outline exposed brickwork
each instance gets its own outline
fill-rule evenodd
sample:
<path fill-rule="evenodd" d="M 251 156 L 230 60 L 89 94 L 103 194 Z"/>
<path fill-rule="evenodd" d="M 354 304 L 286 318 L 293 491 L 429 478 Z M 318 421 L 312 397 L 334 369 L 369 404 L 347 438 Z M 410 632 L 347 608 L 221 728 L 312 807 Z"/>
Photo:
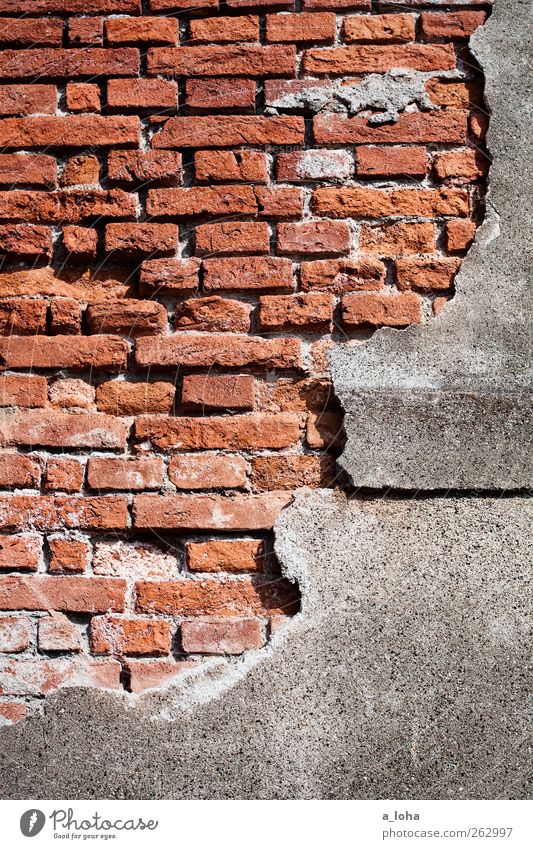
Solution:
<path fill-rule="evenodd" d="M 45 694 L 60 686 L 83 684 L 142 692 L 200 664 L 202 655 L 237 655 L 260 648 L 299 607 L 298 589 L 281 578 L 272 553 L 271 526 L 298 487 L 335 487 L 335 458 L 342 448 L 342 418 L 328 379 L 327 350 L 334 340 L 357 344 L 382 325 L 399 328 L 433 319 L 453 294 L 453 279 L 481 221 L 488 164 L 482 82 L 467 41 L 491 11 L 489 1 L 304 0 L 297 7 L 291 2 L 190 0 L 0 0 L 0 367 L 0 719 L 11 723 L 32 712 Z M 389 104 L 371 91 L 378 81 L 393 91 L 398 113 L 382 114 Z"/>

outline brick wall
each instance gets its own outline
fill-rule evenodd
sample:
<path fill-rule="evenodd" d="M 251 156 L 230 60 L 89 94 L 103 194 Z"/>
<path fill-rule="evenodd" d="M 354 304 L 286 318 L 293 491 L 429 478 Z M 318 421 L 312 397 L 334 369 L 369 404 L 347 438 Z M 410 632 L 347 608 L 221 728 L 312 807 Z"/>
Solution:
<path fill-rule="evenodd" d="M 334 340 L 359 345 L 379 326 L 401 327 L 431 319 L 453 294 L 453 279 L 482 217 L 486 156 L 482 82 L 467 40 L 489 13 L 489 3 L 428 0 L 303 0 L 303 4 L 270 0 L 151 0 L 0 0 L 0 196 L 0 403 L 4 409 L 0 421 L 0 714 L 8 721 L 20 719 L 58 685 L 82 684 L 139 691 L 159 684 L 208 654 L 236 655 L 259 646 L 298 609 L 298 590 L 282 578 L 272 553 L 271 526 L 298 486 L 334 486 L 343 421 L 328 379 L 327 350 Z"/>

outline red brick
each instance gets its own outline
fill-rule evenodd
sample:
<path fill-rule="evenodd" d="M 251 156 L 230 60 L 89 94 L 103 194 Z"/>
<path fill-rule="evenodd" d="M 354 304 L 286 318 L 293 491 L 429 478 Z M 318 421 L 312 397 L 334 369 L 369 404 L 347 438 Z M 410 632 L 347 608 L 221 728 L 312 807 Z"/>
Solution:
<path fill-rule="evenodd" d="M 0 56 L 0 75 L 11 79 L 30 77 L 56 77 L 70 79 L 81 76 L 114 75 L 136 75 L 139 71 L 139 51 L 134 48 L 107 49 L 103 48 L 71 49 L 57 48 L 45 49 L 4 50 Z"/>
<path fill-rule="evenodd" d="M 7 118 L 0 122 L 0 144 L 5 148 L 44 147 L 56 146 L 65 147 L 83 147 L 139 144 L 140 125 L 138 116 L 110 116 L 90 115 L 70 116 L 41 116 L 14 118 Z"/>
<path fill-rule="evenodd" d="M 180 628 L 182 649 L 186 653 L 197 653 L 223 655 L 238 655 L 247 650 L 261 648 L 265 642 L 264 628 L 259 619 L 221 619 L 212 619 L 208 621 L 183 621 Z"/>
<path fill-rule="evenodd" d="M 218 8 L 219 0 L 149 0 L 149 5 L 150 11 L 161 11 L 165 10 L 174 11 L 186 11 L 196 9 L 200 9 L 204 11 L 213 8 Z"/>
<path fill-rule="evenodd" d="M 37 488 L 40 486 L 41 470 L 39 463 L 29 457 L 13 452 L 0 452 L 0 487 L 8 489 L 15 488 Z"/>
<path fill-rule="evenodd" d="M 232 254 L 254 254 L 269 253 L 270 247 L 270 231 L 268 225 L 263 222 L 224 222 L 226 223 L 200 225 L 195 232 L 195 238 L 196 254 L 201 255 Z"/>
<path fill-rule="evenodd" d="M 251 8 L 258 9 L 277 7 L 282 7 L 293 8 L 293 0 L 228 0 L 227 4 L 230 9 Z"/>
<path fill-rule="evenodd" d="M 197 151 L 194 155 L 195 173 L 197 180 L 208 182 L 228 182 L 233 181 L 259 183 L 265 183 L 269 181 L 267 155 L 261 151 L 245 150 L 236 151 Z"/>
<path fill-rule="evenodd" d="M 339 413 L 328 411 L 323 411 L 318 414 L 314 413 L 309 413 L 307 419 L 306 443 L 311 449 L 329 450 L 342 447 L 343 441 L 343 418 Z"/>
<path fill-rule="evenodd" d="M 0 154 L 0 185 L 23 184 L 32 184 L 51 188 L 56 185 L 57 175 L 56 161 L 52 156 L 33 154 Z"/>
<path fill-rule="evenodd" d="M 3 336 L 32 335 L 44 333 L 46 329 L 47 303 L 42 300 L 31 300 L 14 298 L 3 300 L 0 304 L 0 332 Z"/>
<path fill-rule="evenodd" d="M 192 572 L 204 572 L 208 573 L 227 572 L 262 572 L 264 555 L 264 545 L 262 541 L 253 539 L 229 540 L 212 539 L 205 542 L 191 542 L 186 545 L 188 569 Z"/>
<path fill-rule="evenodd" d="M 57 107 L 57 91 L 55 85 L 21 85 L 0 85 L 0 113 L 5 116 L 12 115 L 54 114 Z"/>
<path fill-rule="evenodd" d="M 171 81 L 133 78 L 109 80 L 107 89 L 108 93 L 108 105 L 112 108 L 163 108 L 167 107 L 176 108 L 178 95 L 177 84 Z"/>
<path fill-rule="evenodd" d="M 50 228 L 39 226 L 22 224 L 14 225 L 0 225 L 0 254 L 50 258 L 52 251 L 52 234 Z"/>
<path fill-rule="evenodd" d="M 217 296 L 186 300 L 176 307 L 174 326 L 176 330 L 191 330 L 199 332 L 225 332 L 225 331 L 246 333 L 250 330 L 252 305 L 239 301 L 222 298 Z"/>
<path fill-rule="evenodd" d="M 432 253 L 436 250 L 435 235 L 435 226 L 433 222 L 413 223 L 401 222 L 374 227 L 362 223 L 360 230 L 360 251 L 371 253 L 384 257 L 393 256 L 404 254 Z"/>
<path fill-rule="evenodd" d="M 332 9 L 335 11 L 346 10 L 371 11 L 371 0 L 303 0 L 302 4 L 304 9 Z"/>
<path fill-rule="evenodd" d="M 155 289 L 154 294 L 172 294 L 197 289 L 199 285 L 199 275 L 200 261 L 196 259 L 159 259 L 157 260 L 149 260 L 142 263 L 140 276 L 141 294 Z"/>
<path fill-rule="evenodd" d="M 66 101 L 67 109 L 71 112 L 99 112 L 101 108 L 101 94 L 99 85 L 88 83 L 67 83 L 66 90 Z"/>
<path fill-rule="evenodd" d="M 151 619 L 130 619 L 123 617 L 100 616 L 92 618 L 90 632 L 91 650 L 95 655 L 109 654 L 138 656 L 136 655 L 159 656 L 169 654 L 171 645 L 170 625 L 168 621 L 155 621 Z"/>
<path fill-rule="evenodd" d="M 209 259 L 204 261 L 204 287 L 206 291 L 221 290 L 292 290 L 294 285 L 292 264 L 290 260 L 276 257 L 251 257 L 233 258 Z"/>
<path fill-rule="evenodd" d="M 190 42 L 212 42 L 216 43 L 231 42 L 259 42 L 259 16 L 245 15 L 234 17 L 216 17 L 201 19 L 190 19 Z"/>
<path fill-rule="evenodd" d="M 267 42 L 333 42 L 336 32 L 336 18 L 334 13 L 312 13 L 300 12 L 296 14 L 271 14 L 266 17 L 267 28 L 266 37 Z"/>
<path fill-rule="evenodd" d="M 71 493 L 79 492 L 82 487 L 84 478 L 85 468 L 78 460 L 71 458 L 59 457 L 49 458 L 47 463 L 45 488 L 47 492 L 60 491 Z"/>
<path fill-rule="evenodd" d="M 165 549 L 144 541 L 126 542 L 120 541 L 96 543 L 93 561 L 93 568 L 94 574 L 130 579 L 134 577 L 138 579 L 157 578 L 172 578 L 176 576 L 178 567 L 175 549 Z"/>
<path fill-rule="evenodd" d="M 163 484 L 164 468 L 162 459 L 156 457 L 150 458 L 121 457 L 117 458 L 99 458 L 93 457 L 88 459 L 88 486 L 94 490 L 115 490 L 138 491 L 154 489 L 159 489 Z"/>
<path fill-rule="evenodd" d="M 349 217 L 372 218 L 410 216 L 430 217 L 447 215 L 452 216 L 467 216 L 470 208 L 468 192 L 464 189 L 448 188 L 435 190 L 431 189 L 385 189 L 363 188 L 357 186 L 344 188 L 319 188 L 314 191 L 312 202 L 314 212 L 341 218 Z"/>
<path fill-rule="evenodd" d="M 138 340 L 136 347 L 136 364 L 141 367 L 159 366 L 164 367 L 174 366 L 212 368 L 217 366 L 241 368 L 245 366 L 257 368 L 301 368 L 301 346 L 299 341 L 294 339 L 264 339 L 260 337 L 189 334 L 181 336 L 152 338 L 144 337 Z"/>
<path fill-rule="evenodd" d="M 39 619 L 38 632 L 39 651 L 44 651 L 79 652 L 81 648 L 80 635 L 75 625 L 64 615 L 53 611 L 49 617 Z"/>
<path fill-rule="evenodd" d="M 50 402 L 53 406 L 61 408 L 69 408 L 86 409 L 90 410 L 94 408 L 95 390 L 92 385 L 82 380 L 72 379 L 69 378 L 56 380 L 49 388 L 49 396 Z"/>
<path fill-rule="evenodd" d="M 81 334 L 82 306 L 78 301 L 71 299 L 54 299 L 50 305 L 50 333 L 54 335 L 73 334 Z"/>
<path fill-rule="evenodd" d="M 467 184 L 475 181 L 486 175 L 489 165 L 489 161 L 487 156 L 480 153 L 473 149 L 465 149 L 460 151 L 450 151 L 437 154 L 434 160 L 434 170 L 436 175 L 439 180 L 446 180 L 455 183 Z"/>
<path fill-rule="evenodd" d="M 422 12 L 421 17 L 421 33 L 424 40 L 429 41 L 444 39 L 468 39 L 478 27 L 484 24 L 486 17 L 486 13 L 482 11 L 461 11 L 459 12 Z"/>
<path fill-rule="evenodd" d="M 255 213 L 257 209 L 256 197 L 251 186 L 226 185 L 218 187 L 206 186 L 186 188 L 165 188 L 149 190 L 147 200 L 147 213 L 153 217 L 173 217 L 188 218 L 193 216 L 238 214 Z"/>
<path fill-rule="evenodd" d="M 194 667 L 194 663 L 164 659 L 164 660 L 128 660 L 127 666 L 130 676 L 130 685 L 132 693 L 138 693 L 153 688 L 159 688 L 166 683 Z M 205 0 L 199 0 L 204 5 L 206 5 Z"/>
<path fill-rule="evenodd" d="M 299 487 L 329 487 L 333 485 L 335 478 L 334 462 L 332 458 L 312 455 L 271 455 L 252 458 L 252 471 L 251 475 L 252 485 L 255 492 L 270 490 L 293 490 Z"/>
<path fill-rule="evenodd" d="M 281 579 L 276 580 L 254 577 L 248 580 L 230 581 L 223 582 L 216 580 L 180 580 L 169 582 L 143 582 L 136 584 L 136 608 L 139 612 L 168 614 L 178 616 L 227 616 L 232 617 L 258 614 L 289 613 L 297 610 L 299 602 L 297 591 L 288 581 Z"/>
<path fill-rule="evenodd" d="M 446 223 L 446 250 L 451 253 L 466 251 L 472 242 L 477 228 L 475 222 L 469 219 L 451 220 Z"/>
<path fill-rule="evenodd" d="M 67 220 L 75 223 L 98 216 L 123 217 L 134 218 L 136 213 L 135 197 L 119 189 L 106 190 L 92 189 L 75 189 L 51 193 L 36 191 L 15 190 L 0 193 L 0 217 L 10 218 L 18 220 L 60 224 Z"/>
<path fill-rule="evenodd" d="M 486 136 L 488 128 L 489 118 L 488 113 L 481 111 L 475 111 L 477 112 L 472 112 L 469 118 L 469 126 L 470 132 L 476 142 L 482 141 Z"/>
<path fill-rule="evenodd" d="M 61 177 L 61 186 L 90 185 L 98 185 L 100 178 L 100 163 L 96 156 L 82 154 L 70 158 L 66 164 Z"/>
<path fill-rule="evenodd" d="M 7 530 L 24 530 L 30 527 L 36 530 L 53 531 L 65 529 L 110 530 L 125 529 L 128 517 L 126 500 L 122 496 L 93 497 L 59 496 L 60 497 L 15 495 L 0 496 L 0 527 Z"/>
<path fill-rule="evenodd" d="M 30 624 L 27 618 L 16 616 L 10 617 L 0 617 L 0 652 L 15 653 L 23 651 L 29 646 L 30 638 Z"/>
<path fill-rule="evenodd" d="M 363 289 L 379 289 L 384 286 L 385 278 L 385 267 L 383 263 L 372 257 L 363 257 L 359 259 L 322 260 L 301 263 L 301 284 L 303 290 L 326 290 L 338 294 L 349 291 Z"/>
<path fill-rule="evenodd" d="M 225 376 L 221 375 L 188 375 L 183 378 L 182 399 L 183 405 L 193 408 L 251 410 L 254 406 L 254 381 L 250 375 Z"/>
<path fill-rule="evenodd" d="M 424 176 L 427 172 L 428 168 L 426 148 L 413 146 L 405 147 L 389 147 L 359 146 L 356 150 L 356 172 L 359 177 L 416 176 Z"/>
<path fill-rule="evenodd" d="M 170 481 L 179 489 L 199 490 L 203 489 L 230 488 L 243 488 L 246 482 L 246 461 L 238 455 L 181 455 L 170 459 L 168 473 Z"/>
<path fill-rule="evenodd" d="M 42 541 L 40 537 L 36 536 L 22 536 L 2 535 L 0 538 L 0 569 L 37 571 L 39 564 L 41 555 Z"/>
<path fill-rule="evenodd" d="M 350 252 L 351 242 L 351 236 L 348 224 L 344 222 L 322 221 L 305 221 L 296 223 L 278 225 L 277 232 L 277 247 L 280 254 L 322 255 L 341 254 Z"/>
<path fill-rule="evenodd" d="M 20 336 L 0 337 L 0 363 L 8 368 L 67 368 L 77 370 L 91 368 L 104 368 L 115 371 L 126 367 L 129 344 L 121 338 L 112 336 L 79 337 L 75 338 L 67 336 L 45 337 L 35 337 L 30 347 L 25 337 Z"/>
<path fill-rule="evenodd" d="M 0 715 L 3 719 L 5 724 L 17 723 L 29 715 L 29 705 L 26 703 L 19 703 L 9 701 L 11 702 L 0 702 Z"/>
<path fill-rule="evenodd" d="M 421 301 L 418 295 L 407 293 L 383 294 L 362 294 L 357 293 L 345 295 L 342 302 L 342 323 L 348 327 L 369 324 L 375 326 L 403 326 L 420 323 L 421 319 Z"/>
<path fill-rule="evenodd" d="M 69 44 L 72 46 L 101 46 L 103 42 L 103 17 L 83 17 L 81 18 L 73 18 L 68 21 L 68 28 Z"/>
<path fill-rule="evenodd" d="M 353 157 L 348 151 L 342 150 L 305 150 L 279 154 L 276 160 L 276 176 L 279 181 L 304 182 L 309 181 L 324 180 L 341 183 L 353 177 L 354 166 Z"/>
<path fill-rule="evenodd" d="M 260 115 L 252 116 L 190 116 L 169 118 L 161 132 L 153 138 L 153 148 L 207 147 L 230 147 L 243 144 L 264 145 L 292 145 L 304 144 L 304 118 L 291 116 L 279 116 L 269 117 Z M 37 120 L 35 119 L 18 119 L 22 120 Z"/>
<path fill-rule="evenodd" d="M 215 109 L 219 110 L 231 108 L 242 108 L 255 109 L 256 85 L 253 79 L 234 77 L 225 78 L 211 78 L 186 80 L 186 100 L 189 107 L 201 109 Z"/>
<path fill-rule="evenodd" d="M 93 305 L 88 307 L 88 324 L 90 333 L 117 333 L 132 337 L 137 337 L 157 334 L 167 332 L 167 314 L 164 306 L 155 301 L 126 300 L 124 301 L 116 301 L 111 307 L 103 305 Z"/>
<path fill-rule="evenodd" d="M 356 117 L 348 118 L 338 115 L 317 115 L 313 120 L 313 133 L 315 141 L 320 144 L 336 144 L 419 143 L 431 142 L 446 143 L 464 143 L 466 139 L 466 113 L 461 111 L 446 110 L 434 112 L 403 112 L 396 122 L 377 126 L 370 124 L 366 118 Z"/>
<path fill-rule="evenodd" d="M 455 258 L 429 257 L 431 258 L 419 258 L 399 259 L 396 263 L 396 279 L 398 288 L 403 289 L 411 288 L 424 291 L 446 289 L 450 288 L 461 261 Z"/>
<path fill-rule="evenodd" d="M 482 89 L 479 83 L 474 81 L 452 82 L 454 81 L 443 81 L 438 78 L 432 78 L 427 81 L 426 88 L 431 100 L 435 105 L 460 109 L 468 109 L 474 104 L 480 105 L 483 97 Z"/>
<path fill-rule="evenodd" d="M 303 214 L 303 193 L 301 188 L 277 186 L 255 186 L 254 191 L 258 207 L 258 215 L 261 217 L 286 219 L 301 218 Z"/>
<path fill-rule="evenodd" d="M 119 449 L 125 447 L 126 427 L 120 420 L 98 413 L 66 413 L 55 411 L 32 410 L 21 413 L 5 414 L 0 424 L 0 444 L 4 446 L 15 445 L 30 447 L 36 445 L 61 448 L 68 447 L 89 447 L 101 449 Z"/>
<path fill-rule="evenodd" d="M 348 43 L 357 43 L 398 42 L 414 42 L 416 38 L 415 29 L 416 16 L 408 14 L 383 14 L 383 15 L 361 16 L 350 16 L 345 18 L 343 24 L 343 40 Z"/>
<path fill-rule="evenodd" d="M 142 382 L 115 381 L 104 382 L 96 388 L 96 401 L 98 409 L 103 412 L 116 416 L 131 416 L 149 412 L 160 413 L 169 413 L 173 406 L 175 394 L 175 387 L 173 383 L 161 382 L 146 383 Z"/>
<path fill-rule="evenodd" d="M 279 378 L 274 382 L 266 380 L 257 383 L 258 397 L 258 409 L 266 412 L 299 411 L 305 411 L 310 409 L 321 410 L 331 406 L 334 399 L 333 389 L 330 381 L 313 378 L 309 379 L 303 378 L 298 379 L 284 378 Z"/>
<path fill-rule="evenodd" d="M 266 77 L 287 74 L 292 77 L 295 73 L 296 55 L 295 48 L 288 46 L 273 46 L 265 47 L 261 45 L 237 45 L 181 47 L 175 48 L 155 47 L 148 50 L 148 73 L 154 75 L 195 76 L 235 76 Z M 137 73 L 136 68 L 130 73 Z"/>
<path fill-rule="evenodd" d="M 181 153 L 173 151 L 143 151 L 111 150 L 108 157 L 108 176 L 110 180 L 120 182 L 132 182 L 149 183 L 153 181 L 171 182 L 178 185 L 182 182 L 182 160 Z"/>
<path fill-rule="evenodd" d="M 331 326 L 333 318 L 334 300 L 332 294 L 312 293 L 283 296 L 264 296 L 260 297 L 259 318 L 259 325 L 262 330 L 280 330 L 297 327 L 312 330 L 322 329 L 327 331 Z"/>
<path fill-rule="evenodd" d="M 427 45 L 423 44 L 381 45 L 367 45 L 306 50 L 304 57 L 304 70 L 306 74 L 357 74 L 382 73 L 398 67 L 424 71 L 437 70 L 441 71 L 454 69 L 457 65 L 453 45 Z"/>
<path fill-rule="evenodd" d="M 124 580 L 109 578 L 97 578 L 42 576 L 2 576 L 0 580 L 0 610 L 13 610 L 24 609 L 40 611 L 56 610 L 69 612 L 90 613 L 105 612 L 109 610 L 120 612 L 124 609 L 125 601 L 126 584 Z"/>
<path fill-rule="evenodd" d="M 0 12 L 37 14 L 42 12 L 47 13 L 59 13 L 63 15 L 78 14 L 84 15 L 87 11 L 87 0 L 0 0 Z M 141 10 L 140 0 L 91 0 L 91 12 L 96 13 L 129 13 L 140 14 Z"/>
<path fill-rule="evenodd" d="M 33 47 L 52 45 L 62 46 L 63 22 L 60 18 L 24 18 L 20 19 L 8 18 L 0 18 L 0 45 L 15 44 Z"/>
<path fill-rule="evenodd" d="M 65 226 L 63 229 L 63 245 L 66 252 L 70 253 L 90 259 L 96 257 L 98 239 L 98 235 L 96 230 L 84 227 L 72 226 Z"/>
<path fill-rule="evenodd" d="M 86 659 L 81 661 L 67 658 L 13 659 L 0 661 L 0 694 L 27 695 L 37 695 L 42 696 L 60 687 L 67 686 L 100 687 L 118 689 L 120 685 L 120 677 L 121 667 L 117 660 L 97 661 Z"/>
<path fill-rule="evenodd" d="M 136 496 L 134 503 L 134 527 L 154 529 L 211 530 L 223 531 L 238 530 L 267 530 L 271 529 L 281 510 L 291 502 L 291 496 L 287 493 L 271 492 L 266 495 L 240 495 L 224 496 L 216 494 L 174 495 L 161 496 L 148 494 Z"/>
<path fill-rule="evenodd" d="M 147 416 L 136 419 L 136 438 L 141 441 L 150 440 L 152 446 L 160 450 L 196 451 L 217 449 L 230 450 L 247 450 L 269 448 L 284 448 L 296 443 L 300 435 L 300 419 L 297 415 L 282 413 L 278 414 L 254 414 L 238 416 L 176 417 L 171 419 Z"/>
<path fill-rule="evenodd" d="M 151 17 L 144 16 L 136 18 L 111 18 L 106 20 L 106 32 L 108 44 L 130 44 L 134 45 L 138 43 L 165 44 L 175 44 L 178 39 L 178 22 L 176 18 Z"/>
<path fill-rule="evenodd" d="M 52 537 L 48 537 L 48 545 L 50 553 L 49 572 L 53 574 L 70 574 L 83 573 L 87 569 L 90 550 L 90 546 L 86 540 L 56 536 Z"/>
<path fill-rule="evenodd" d="M 23 407 L 44 407 L 47 403 L 47 382 L 45 378 L 35 376 L 17 375 L 0 376 L 0 407 L 12 406 Z"/>
<path fill-rule="evenodd" d="M 175 224 L 127 223 L 111 223 L 106 225 L 105 238 L 105 251 L 129 254 L 148 254 L 153 257 L 162 254 L 175 254 L 178 244 L 178 232 Z"/>

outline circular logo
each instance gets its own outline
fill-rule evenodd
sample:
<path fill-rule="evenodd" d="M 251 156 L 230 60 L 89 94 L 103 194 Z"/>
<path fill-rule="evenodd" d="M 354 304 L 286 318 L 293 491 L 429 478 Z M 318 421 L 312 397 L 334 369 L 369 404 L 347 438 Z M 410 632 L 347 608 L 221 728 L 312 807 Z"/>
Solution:
<path fill-rule="evenodd" d="M 45 813 L 37 809 L 30 809 L 23 814 L 20 819 L 20 829 L 23 835 L 27 837 L 33 837 L 40 833 L 44 826 L 46 821 Z"/>

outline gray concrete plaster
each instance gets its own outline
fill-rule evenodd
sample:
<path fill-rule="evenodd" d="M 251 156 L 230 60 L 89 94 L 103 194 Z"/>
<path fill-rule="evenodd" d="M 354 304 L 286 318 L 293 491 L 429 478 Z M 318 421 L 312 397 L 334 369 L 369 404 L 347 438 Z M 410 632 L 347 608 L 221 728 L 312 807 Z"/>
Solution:
<path fill-rule="evenodd" d="M 441 488 L 527 488 L 533 486 L 533 454 L 531 450 L 533 306 L 533 167 L 533 107 L 530 70 L 533 54 L 533 14 L 530 0 L 496 0 L 493 16 L 471 39 L 471 46 L 486 75 L 486 101 L 491 114 L 488 145 L 493 161 L 486 219 L 456 279 L 456 295 L 436 320 L 404 330 L 382 329 L 368 343 L 355 346 L 337 346 L 330 356 L 335 389 L 345 409 L 346 448 L 341 461 L 357 487 Z"/>

